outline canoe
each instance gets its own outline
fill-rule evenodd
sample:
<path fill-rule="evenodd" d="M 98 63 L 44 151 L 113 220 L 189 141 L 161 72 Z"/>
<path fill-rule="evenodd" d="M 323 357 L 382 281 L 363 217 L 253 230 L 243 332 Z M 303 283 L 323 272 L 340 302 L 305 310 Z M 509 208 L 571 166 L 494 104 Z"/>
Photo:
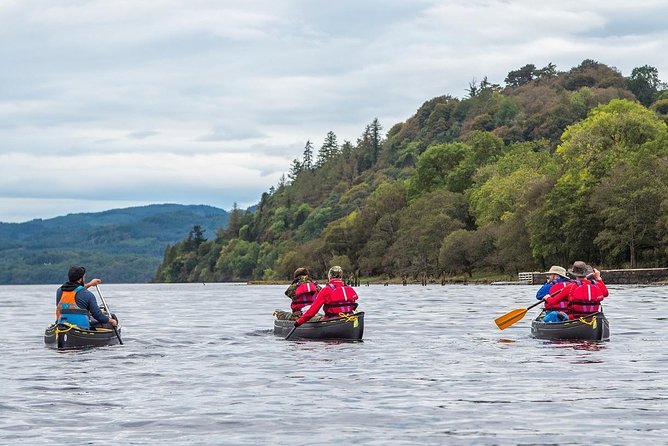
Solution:
<path fill-rule="evenodd" d="M 562 322 L 548 323 L 543 322 L 544 312 L 532 321 L 531 332 L 532 336 L 537 339 L 560 340 L 590 340 L 595 341 L 608 340 L 610 335 L 608 320 L 602 312 L 595 313 L 581 318 Z"/>
<path fill-rule="evenodd" d="M 112 328 L 98 328 L 94 330 L 88 330 L 69 324 L 54 324 L 45 329 L 44 340 L 45 344 L 50 347 L 60 349 L 71 349 L 115 345 L 119 343 L 118 338 Z M 118 326 L 117 329 L 120 336 L 121 328 L 122 327 Z"/>
<path fill-rule="evenodd" d="M 360 312 L 353 315 L 313 322 L 308 322 L 298 327 L 289 339 L 293 340 L 300 339 L 362 341 L 364 326 L 364 312 Z M 274 335 L 283 337 L 287 336 L 294 327 L 294 321 L 290 320 L 282 320 L 274 319 Z"/>

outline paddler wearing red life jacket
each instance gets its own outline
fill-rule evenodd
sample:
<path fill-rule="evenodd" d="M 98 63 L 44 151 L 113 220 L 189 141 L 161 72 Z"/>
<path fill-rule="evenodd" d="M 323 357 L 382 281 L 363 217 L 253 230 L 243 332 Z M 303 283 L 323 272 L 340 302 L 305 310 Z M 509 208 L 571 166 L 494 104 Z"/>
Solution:
<path fill-rule="evenodd" d="M 111 318 L 101 311 L 94 295 L 86 289 L 98 285 L 102 282 L 98 277 L 85 284 L 85 277 L 86 269 L 81 266 L 72 266 L 68 272 L 68 281 L 61 286 L 56 292 L 56 323 L 60 324 L 69 323 L 86 329 L 90 328 L 90 321 L 89 317 L 92 316 L 98 323 L 103 324 L 108 323 L 117 327 L 117 321 Z"/>
<path fill-rule="evenodd" d="M 357 303 L 358 295 L 352 287 L 345 285 L 342 279 L 343 275 L 343 269 L 339 266 L 332 266 L 328 273 L 328 282 L 317 295 L 315 300 L 309 309 L 295 322 L 295 326 L 301 325 L 308 321 L 323 307 L 326 319 L 354 313 L 357 307 Z"/>
<path fill-rule="evenodd" d="M 584 261 L 576 261 L 568 271 L 574 277 L 563 290 L 552 296 L 545 299 L 546 306 L 554 306 L 561 302 L 567 302 L 568 304 L 565 310 L 571 320 L 600 311 L 600 302 L 609 295 L 608 289 L 602 279 L 599 270 L 589 267 Z M 588 275 L 588 269 L 592 271 L 591 275 Z"/>
<path fill-rule="evenodd" d="M 557 265 L 552 265 L 547 274 L 547 282 L 543 284 L 536 294 L 536 299 L 542 299 L 546 296 L 550 295 L 554 295 L 559 291 L 565 288 L 570 282 L 566 269 Z M 544 322 L 557 322 L 568 319 L 568 315 L 565 311 L 568 306 L 568 301 L 564 300 L 551 305 L 546 302 L 544 306 L 545 315 Z"/>
<path fill-rule="evenodd" d="M 295 320 L 302 316 L 304 311 L 306 311 L 314 302 L 317 294 L 321 288 L 315 281 L 311 279 L 309 269 L 302 267 L 295 269 L 293 276 L 294 280 L 285 292 L 286 296 L 290 297 L 292 301 L 291 303 L 292 317 Z"/>

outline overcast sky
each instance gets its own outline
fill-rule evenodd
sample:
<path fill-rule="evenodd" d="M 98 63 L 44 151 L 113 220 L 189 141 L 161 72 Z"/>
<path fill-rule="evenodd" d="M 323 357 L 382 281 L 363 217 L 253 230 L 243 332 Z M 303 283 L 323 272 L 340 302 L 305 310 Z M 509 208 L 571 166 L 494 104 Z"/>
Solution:
<path fill-rule="evenodd" d="M 411 117 L 424 101 L 446 93 L 461 98 L 472 78 L 502 84 L 507 73 L 531 62 L 540 68 L 552 62 L 563 72 L 590 58 L 617 68 L 627 77 L 635 66 L 650 65 L 658 68 L 661 80 L 668 81 L 668 1 L 568 0 L 553 1 L 513 0 L 422 1 L 412 0 L 253 0 L 235 1 L 213 0 L 0 0 L 0 221 L 11 222 L 154 203 L 208 204 L 230 210 L 235 200 L 242 208 L 253 204 L 288 171 L 292 159 L 300 158 L 307 139 L 319 147 L 328 131 L 333 130 L 340 140 L 354 141 L 376 116 L 386 129 Z"/>

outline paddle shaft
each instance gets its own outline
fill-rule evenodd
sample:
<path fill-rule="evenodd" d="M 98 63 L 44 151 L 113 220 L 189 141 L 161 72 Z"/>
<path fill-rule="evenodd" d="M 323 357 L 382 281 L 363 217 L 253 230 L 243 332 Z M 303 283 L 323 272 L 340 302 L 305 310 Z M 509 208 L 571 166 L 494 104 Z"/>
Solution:
<path fill-rule="evenodd" d="M 291 330 L 285 338 L 285 340 L 289 340 L 289 339 L 298 327 L 296 326 L 291 329 Z"/>
<path fill-rule="evenodd" d="M 532 305 L 526 308 L 527 311 L 532 308 L 540 304 L 544 303 L 544 299 L 542 299 Z"/>
<path fill-rule="evenodd" d="M 107 311 L 110 319 L 111 319 L 112 312 L 106 303 L 97 285 L 95 285 L 95 287 L 99 295 L 101 300 Z M 110 324 L 115 334 L 118 339 L 120 344 L 123 345 L 123 342 L 117 329 L 114 325 Z"/>
<path fill-rule="evenodd" d="M 545 302 L 545 297 L 525 309 L 517 309 L 510 312 L 496 319 L 495 322 L 499 329 L 503 330 L 509 327 L 517 322 L 523 318 L 530 309 Z M 549 298 L 559 293 L 561 290 L 549 296 Z"/>

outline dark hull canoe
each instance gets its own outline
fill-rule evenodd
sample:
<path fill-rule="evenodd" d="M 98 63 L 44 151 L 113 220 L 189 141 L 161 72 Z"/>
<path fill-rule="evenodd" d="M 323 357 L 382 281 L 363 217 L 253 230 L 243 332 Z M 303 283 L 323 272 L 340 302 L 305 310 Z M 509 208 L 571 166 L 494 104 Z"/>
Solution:
<path fill-rule="evenodd" d="M 118 339 L 112 328 L 98 328 L 95 330 L 87 330 L 72 326 L 53 324 L 45 330 L 44 339 L 45 344 L 50 347 L 60 349 L 71 349 L 106 346 L 119 344 Z M 120 335 L 121 329 L 119 326 L 117 329 Z"/>
<path fill-rule="evenodd" d="M 290 340 L 302 339 L 323 340 L 332 340 L 361 341 L 363 337 L 364 325 L 364 312 L 359 312 L 353 316 L 330 319 L 314 322 L 308 322 L 297 328 L 290 338 Z M 287 336 L 294 327 L 294 321 L 288 320 L 282 320 L 274 319 L 274 335 L 283 337 Z"/>
<path fill-rule="evenodd" d="M 539 317 L 532 321 L 531 333 L 534 338 L 552 340 L 572 340 L 597 341 L 608 340 L 610 335 L 609 326 L 609 322 L 603 313 L 599 312 L 577 319 L 562 322 L 550 323 L 546 323 L 542 321 L 543 313 Z"/>

